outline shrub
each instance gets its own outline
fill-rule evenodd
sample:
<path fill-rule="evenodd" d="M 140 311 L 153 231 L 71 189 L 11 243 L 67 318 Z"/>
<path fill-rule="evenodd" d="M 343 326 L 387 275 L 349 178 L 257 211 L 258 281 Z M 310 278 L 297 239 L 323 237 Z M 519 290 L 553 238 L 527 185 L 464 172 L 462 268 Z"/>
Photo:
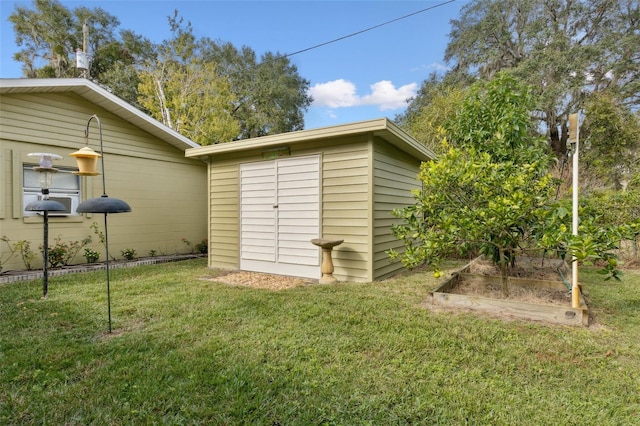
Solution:
<path fill-rule="evenodd" d="M 9 253 L 5 254 L 0 254 L 0 272 L 2 272 L 4 263 L 5 263 L 15 254 L 15 250 L 8 237 L 4 236 L 2 236 L 1 238 L 0 236 L 0 241 L 4 242 L 8 247 L 9 249 Z"/>
<path fill-rule="evenodd" d="M 81 241 L 75 241 L 63 242 L 61 236 L 59 236 L 54 239 L 54 246 L 48 248 L 48 261 L 51 268 L 54 268 L 60 266 L 65 266 L 71 264 L 78 252 L 85 246 L 92 242 L 91 236 L 87 237 Z M 40 248 L 43 253 L 43 247 L 41 244 Z"/>
<path fill-rule="evenodd" d="M 203 254 L 207 254 L 208 252 L 208 241 L 207 239 L 203 239 L 201 242 L 195 245 L 195 249 L 197 253 Z"/>
<path fill-rule="evenodd" d="M 193 246 L 192 242 L 187 239 L 183 237 L 181 240 L 187 247 L 188 253 L 193 253 Z"/>
<path fill-rule="evenodd" d="M 120 251 L 123 257 L 127 260 L 131 260 L 135 258 L 136 254 L 136 250 L 132 248 L 127 248 Z"/>
<path fill-rule="evenodd" d="M 30 241 L 25 240 L 21 240 L 13 244 L 13 251 L 19 252 L 24 265 L 27 270 L 32 270 L 32 263 L 36 256 L 36 253 L 31 249 L 30 245 Z"/>
<path fill-rule="evenodd" d="M 84 256 L 88 264 L 89 263 L 92 263 L 97 262 L 100 256 L 99 252 L 89 248 L 85 248 L 84 252 Z"/>

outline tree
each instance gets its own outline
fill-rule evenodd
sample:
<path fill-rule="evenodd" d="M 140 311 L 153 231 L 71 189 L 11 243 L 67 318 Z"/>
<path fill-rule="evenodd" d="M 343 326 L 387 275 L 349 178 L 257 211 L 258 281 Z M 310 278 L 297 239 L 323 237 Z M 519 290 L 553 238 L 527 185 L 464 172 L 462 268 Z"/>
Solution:
<path fill-rule="evenodd" d="M 235 100 L 227 79 L 219 75 L 215 63 L 204 61 L 198 51 L 199 47 L 193 34 L 190 22 L 183 26 L 183 20 L 178 18 L 177 10 L 175 16 L 168 20 L 174 35 L 172 39 L 165 41 L 158 49 L 158 55 L 156 60 L 148 63 L 147 67 L 140 73 L 139 102 L 153 116 L 167 126 L 183 134 L 201 145 L 230 141 L 237 137 L 240 129 L 239 124 L 232 116 Z"/>
<path fill-rule="evenodd" d="M 507 268 L 514 265 L 517 251 L 532 246 L 532 227 L 540 218 L 554 189 L 554 182 L 548 172 L 549 160 L 543 140 L 531 135 L 529 109 L 533 102 L 530 90 L 503 73 L 488 83 L 476 84 L 452 123 L 446 130 L 447 139 L 455 142 L 441 158 L 422 164 L 419 176 L 423 187 L 414 193 L 416 204 L 394 212 L 404 223 L 393 227 L 394 235 L 405 243 L 405 251 L 402 255 L 404 266 L 413 267 L 425 262 L 437 265 L 442 257 L 455 248 L 464 251 L 477 251 L 488 256 L 501 268 L 503 279 L 503 291 L 507 293 Z M 398 253 L 391 252 L 392 256 L 397 257 Z"/>
<path fill-rule="evenodd" d="M 135 103 L 138 83 L 136 65 L 152 54 L 152 46 L 149 40 L 137 35 L 131 31 L 122 31 L 119 38 L 115 36 L 115 31 L 119 24 L 119 20 L 102 9 L 81 7 L 70 9 L 56 0 L 33 0 L 32 8 L 17 6 L 8 19 L 13 23 L 16 44 L 23 48 L 14 55 L 14 59 L 23 64 L 23 73 L 28 78 L 57 78 L 80 77 L 83 73 L 75 67 L 75 51 L 82 48 L 85 41 L 91 58 L 89 74 L 89 78 L 109 87 L 117 95 L 131 103 Z M 86 23 L 87 35 L 86 41 L 82 29 Z"/>
<path fill-rule="evenodd" d="M 552 149 L 558 156 L 563 155 L 566 149 L 567 131 L 566 121 L 569 113 L 579 110 L 588 93 L 608 91 L 621 103 L 629 107 L 637 107 L 640 100 L 640 7 L 637 0 L 579 0 L 575 1 L 535 0 L 524 2 L 517 0 L 475 0 L 462 7 L 460 18 L 452 21 L 450 40 L 445 53 L 445 59 L 454 63 L 453 73 L 463 72 L 475 74 L 484 79 L 490 79 L 501 70 L 508 69 L 535 89 L 540 98 L 534 116 L 540 123 L 540 128 L 545 130 Z"/>
<path fill-rule="evenodd" d="M 120 40 L 114 40 L 101 45 L 96 45 L 92 48 L 94 53 L 91 63 L 90 77 L 94 80 L 110 89 L 115 94 L 133 105 L 140 107 L 137 102 L 140 79 L 139 73 L 143 67 L 144 63 L 153 59 L 156 54 L 154 45 L 150 40 L 129 30 L 120 30 Z"/>
<path fill-rule="evenodd" d="M 640 147 L 640 116 L 635 114 L 608 93 L 593 93 L 584 104 L 585 120 L 580 133 L 581 149 L 581 168 L 582 180 L 590 181 L 589 188 L 602 188 L 625 189 L 632 178 L 639 170 L 640 155 L 637 151 Z"/>
<path fill-rule="evenodd" d="M 78 7 L 70 10 L 57 0 L 33 0 L 32 8 L 17 6 L 9 21 L 13 22 L 17 45 L 23 48 L 14 57 L 23 64 L 23 72 L 27 78 L 45 77 L 56 78 L 81 76 L 82 72 L 75 68 L 75 51 L 83 46 L 83 24 L 87 24 L 88 33 L 87 42 L 91 59 L 89 77 L 125 100 L 168 123 L 167 89 L 177 103 L 170 106 L 179 117 L 171 121 L 171 126 L 202 143 L 219 142 L 299 130 L 304 127 L 304 113 L 313 100 L 307 93 L 310 82 L 299 75 L 297 68 L 286 56 L 267 52 L 258 61 L 254 51 L 246 45 L 239 50 L 230 43 L 215 42 L 207 38 L 195 39 L 190 26 L 183 27 L 177 11 L 169 22 L 175 37 L 158 46 L 129 30 L 123 30 L 115 36 L 119 21 L 100 8 Z M 161 91 L 158 82 L 174 86 Z M 179 81 L 189 81 L 189 87 L 180 88 Z M 197 95 L 199 83 L 208 87 Z M 138 87 L 144 88 L 145 93 L 138 94 Z"/>
<path fill-rule="evenodd" d="M 13 56 L 18 61 L 23 63 L 23 72 L 28 77 L 67 77 L 74 76 L 72 57 L 76 48 L 81 47 L 81 27 L 79 35 L 77 25 L 71 12 L 59 2 L 55 0 L 33 0 L 34 11 L 25 7 L 17 6 L 14 13 L 10 15 L 9 21 L 13 23 L 16 40 L 16 44 L 24 47 Z"/>
<path fill-rule="evenodd" d="M 473 253 L 484 254 L 500 267 L 504 294 L 508 294 L 507 283 L 508 268 L 514 267 L 517 254 L 548 250 L 577 253 L 580 260 L 598 258 L 611 258 L 611 241 L 613 234 L 601 233 L 601 240 L 589 239 L 595 232 L 574 239 L 569 233 L 567 210 L 553 199 L 557 183 L 549 173 L 550 157 L 544 140 L 532 133 L 529 108 L 536 103 L 532 90 L 504 72 L 498 74 L 489 83 L 479 82 L 473 86 L 461 109 L 446 130 L 446 137 L 456 144 L 438 159 L 422 164 L 419 177 L 422 182 L 422 189 L 414 191 L 415 204 L 393 212 L 402 222 L 393 226 L 394 235 L 404 242 L 404 253 L 390 251 L 392 258 L 400 257 L 406 267 L 414 267 L 426 262 L 436 268 L 441 259 L 455 250 L 462 254 Z M 608 272 L 612 272 L 616 266 L 612 264 Z"/>
<path fill-rule="evenodd" d="M 296 66 L 292 64 L 286 56 L 269 52 L 262 55 L 259 62 L 252 48 L 244 46 L 239 50 L 230 43 L 215 42 L 209 39 L 204 39 L 203 59 L 208 62 L 215 62 L 221 74 L 228 78 L 237 100 L 233 113 L 234 118 L 240 122 L 241 128 L 238 139 L 250 138 L 304 129 L 304 113 L 313 100 L 307 93 L 310 82 L 299 75 Z"/>
<path fill-rule="evenodd" d="M 465 90 L 459 85 L 446 83 L 434 73 L 423 82 L 415 98 L 412 99 L 404 113 L 396 117 L 398 124 L 415 138 L 437 154 L 442 154 L 446 152 L 446 148 L 441 144 L 447 123 L 452 119 L 464 100 Z"/>

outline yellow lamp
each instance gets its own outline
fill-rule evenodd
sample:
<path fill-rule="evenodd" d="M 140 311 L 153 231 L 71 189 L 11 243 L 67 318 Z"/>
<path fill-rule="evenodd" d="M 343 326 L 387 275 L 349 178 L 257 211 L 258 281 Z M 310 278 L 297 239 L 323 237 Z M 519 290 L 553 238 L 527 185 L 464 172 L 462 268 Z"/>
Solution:
<path fill-rule="evenodd" d="M 92 148 L 85 146 L 77 151 L 70 154 L 69 155 L 76 158 L 77 163 L 79 171 L 74 173 L 81 176 L 96 176 L 99 174 L 96 169 L 97 165 L 97 161 L 102 155 L 96 152 Z"/>

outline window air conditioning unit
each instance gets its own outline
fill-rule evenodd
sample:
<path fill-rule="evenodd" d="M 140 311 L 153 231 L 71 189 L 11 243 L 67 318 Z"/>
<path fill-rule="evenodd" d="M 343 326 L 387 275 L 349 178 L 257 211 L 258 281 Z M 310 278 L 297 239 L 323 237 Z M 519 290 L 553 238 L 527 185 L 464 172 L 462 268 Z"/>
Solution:
<path fill-rule="evenodd" d="M 72 197 L 56 197 L 50 196 L 49 199 L 61 203 L 66 209 L 62 211 L 50 211 L 48 216 L 64 216 L 72 214 Z M 43 199 L 41 195 L 37 198 L 40 200 Z"/>

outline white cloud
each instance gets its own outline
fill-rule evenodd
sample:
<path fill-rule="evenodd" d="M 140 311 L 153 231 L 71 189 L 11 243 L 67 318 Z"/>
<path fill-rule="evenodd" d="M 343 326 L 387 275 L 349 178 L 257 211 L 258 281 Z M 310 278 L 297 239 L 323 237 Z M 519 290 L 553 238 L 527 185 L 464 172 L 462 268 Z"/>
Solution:
<path fill-rule="evenodd" d="M 376 83 L 370 86 L 371 90 L 371 94 L 364 96 L 361 100 L 364 105 L 378 105 L 380 110 L 391 110 L 401 108 L 406 106 L 407 100 L 416 94 L 417 84 L 415 83 L 408 84 L 396 89 L 392 82 L 384 80 Z"/>
<path fill-rule="evenodd" d="M 318 83 L 309 89 L 309 93 L 314 99 L 314 105 L 319 106 L 327 106 L 332 108 L 356 106 L 359 101 L 356 91 L 356 86 L 351 82 L 341 79 L 336 80 L 325 83 Z"/>
<path fill-rule="evenodd" d="M 371 92 L 364 96 L 358 96 L 355 83 L 342 79 L 336 80 L 324 83 L 318 83 L 309 89 L 309 93 L 314 99 L 313 106 L 324 106 L 332 108 L 347 107 L 352 107 L 365 105 L 378 106 L 381 111 L 397 109 L 406 106 L 406 100 L 416 95 L 417 87 L 417 83 L 412 83 L 396 88 L 391 81 L 384 80 L 370 85 Z"/>

